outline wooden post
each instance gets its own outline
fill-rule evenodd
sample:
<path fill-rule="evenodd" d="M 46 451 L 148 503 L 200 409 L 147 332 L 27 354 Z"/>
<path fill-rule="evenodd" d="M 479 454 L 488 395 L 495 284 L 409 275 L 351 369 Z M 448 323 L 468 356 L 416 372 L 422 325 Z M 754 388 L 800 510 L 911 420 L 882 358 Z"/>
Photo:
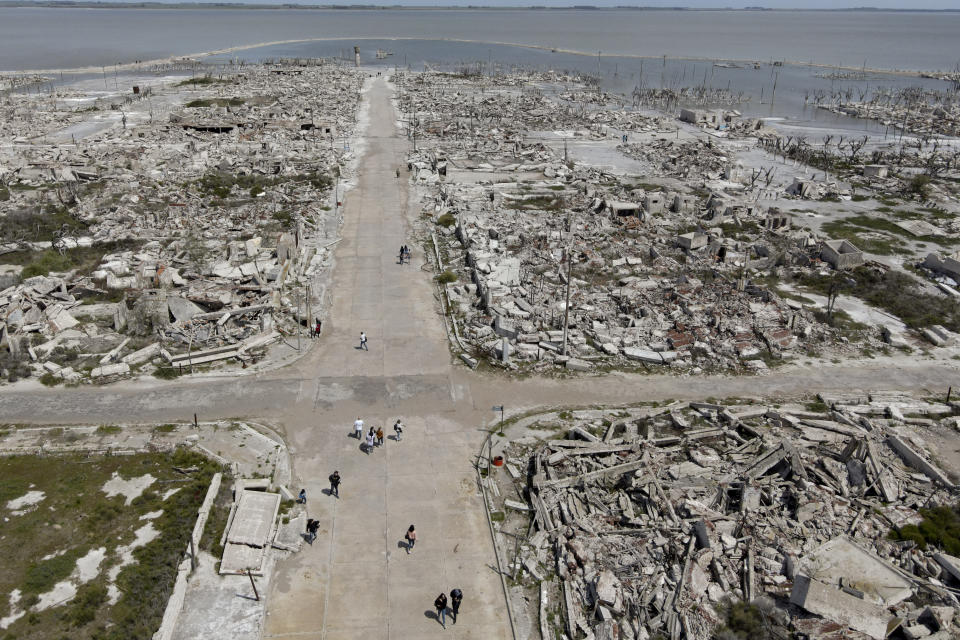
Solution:
<path fill-rule="evenodd" d="M 197 413 L 194 413 L 194 422 L 195 428 L 198 428 L 198 422 Z"/>
<path fill-rule="evenodd" d="M 251 571 L 248 567 L 247 574 L 250 580 L 252 587 L 254 591 L 255 597 L 258 602 L 260 601 L 259 595 Z"/>
<path fill-rule="evenodd" d="M 948 390 L 946 398 L 946 403 L 948 403 L 949 404 L 952 392 L 952 386 L 951 386 L 947 388 L 949 389 Z"/>
<path fill-rule="evenodd" d="M 191 569 L 192 571 L 196 570 L 197 566 L 196 549 L 195 543 L 192 532 L 190 537 L 191 561 Z"/>

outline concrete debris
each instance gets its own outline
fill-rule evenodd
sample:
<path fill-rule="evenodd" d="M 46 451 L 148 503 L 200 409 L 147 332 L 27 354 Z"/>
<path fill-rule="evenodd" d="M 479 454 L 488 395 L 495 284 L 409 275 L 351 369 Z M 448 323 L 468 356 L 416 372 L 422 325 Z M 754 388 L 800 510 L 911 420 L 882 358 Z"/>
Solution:
<path fill-rule="evenodd" d="M 710 136 L 680 136 L 675 122 L 626 106 L 608 94 L 555 90 L 556 85 L 570 87 L 578 78 L 538 72 L 519 72 L 491 78 L 428 73 L 398 75 L 405 129 L 415 145 L 407 159 L 421 202 L 425 231 L 434 236 L 456 281 L 443 285 L 458 347 L 496 367 L 537 371 L 557 367 L 580 372 L 661 367 L 697 373 L 707 370 L 763 373 L 770 364 L 803 354 L 839 356 L 856 351 L 819 302 L 801 298 L 775 285 L 783 277 L 819 276 L 873 262 L 852 243 L 791 228 L 794 217 L 774 205 L 786 199 L 810 197 L 821 189 L 767 176 L 745 166 Z M 568 144 L 590 149 L 610 138 L 622 140 L 614 150 L 635 162 L 642 179 L 609 171 L 567 153 Z M 884 327 L 875 324 L 864 329 L 859 349 L 885 349 Z M 744 136 L 757 136 L 758 126 L 732 127 L 733 115 L 718 119 Z"/>
<path fill-rule="evenodd" d="M 506 520 L 496 524 L 500 548 L 515 555 L 513 579 L 537 576 L 545 599 L 564 603 L 561 615 L 548 622 L 550 637 L 707 638 L 725 623 L 724 606 L 738 599 L 758 605 L 772 627 L 810 637 L 884 639 L 899 628 L 904 637 L 958 637 L 956 588 L 960 583 L 960 559 L 887 536 L 892 529 L 921 522 L 920 508 L 954 503 L 953 487 L 916 443 L 907 445 L 901 421 L 889 415 L 888 407 L 909 402 L 915 412 L 944 416 L 939 405 L 899 394 L 874 393 L 841 399 L 822 410 L 800 405 L 766 406 L 702 402 L 554 413 L 524 418 L 521 425 L 538 434 L 544 429 L 567 434 L 559 439 L 520 438 L 502 447 L 505 456 L 529 470 L 519 494 L 527 503 L 519 506 L 514 498 L 494 498 L 494 510 L 512 509 Z"/>
<path fill-rule="evenodd" d="M 267 345 L 308 332 L 315 319 L 323 317 L 323 280 L 340 225 L 335 187 L 341 174 L 348 184 L 353 154 L 347 141 L 356 127 L 358 98 L 366 74 L 322 60 L 278 60 L 221 66 L 219 76 L 201 75 L 138 89 L 111 105 L 93 102 L 63 87 L 54 98 L 7 92 L 0 101 L 0 131 L 11 141 L 29 135 L 30 141 L 0 148 L 0 264 L 0 300 L 0 348 L 11 353 L 0 365 L 3 380 L 54 374 L 48 363 L 77 370 L 74 382 L 108 380 L 152 363 L 164 367 L 182 355 L 221 349 L 237 352 L 231 361 L 246 364 L 272 355 Z M 248 346 L 264 335 L 272 339 Z"/>

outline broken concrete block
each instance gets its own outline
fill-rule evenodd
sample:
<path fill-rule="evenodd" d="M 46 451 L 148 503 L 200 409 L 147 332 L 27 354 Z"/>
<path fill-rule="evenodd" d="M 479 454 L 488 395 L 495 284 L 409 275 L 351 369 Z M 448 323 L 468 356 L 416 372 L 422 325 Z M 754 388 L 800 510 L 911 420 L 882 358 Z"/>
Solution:
<path fill-rule="evenodd" d="M 130 373 L 130 366 L 124 362 L 112 364 L 94 368 L 91 372 L 91 378 L 97 379 L 112 376 L 118 376 L 125 375 Z"/>
<path fill-rule="evenodd" d="M 824 618 L 847 626 L 863 633 L 877 640 L 883 640 L 900 625 L 900 620 L 890 615 L 884 607 L 867 602 L 835 588 L 812 579 L 805 575 L 800 574 L 796 576 L 790 598 L 791 603 Z"/>

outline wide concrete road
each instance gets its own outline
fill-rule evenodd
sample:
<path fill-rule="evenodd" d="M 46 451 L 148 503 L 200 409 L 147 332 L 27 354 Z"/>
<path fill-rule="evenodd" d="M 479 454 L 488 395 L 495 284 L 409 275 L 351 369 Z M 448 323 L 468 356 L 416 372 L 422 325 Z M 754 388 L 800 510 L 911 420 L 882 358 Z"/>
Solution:
<path fill-rule="evenodd" d="M 406 139 L 397 136 L 388 85 L 379 77 L 368 92 L 369 126 L 356 189 L 348 195 L 344 210 L 343 239 L 336 250 L 332 307 L 321 346 L 287 373 L 299 392 L 292 406 L 280 408 L 297 475 L 308 492 L 308 514 L 322 523 L 316 542 L 280 564 L 268 602 L 265 638 L 398 639 L 441 637 L 504 638 L 510 636 L 499 579 L 489 565 L 496 564 L 471 462 L 482 435 L 458 415 L 450 381 L 450 360 L 443 325 L 435 310 L 429 277 L 418 266 L 423 263 L 408 233 L 406 171 L 398 181 L 395 169 L 405 166 Z M 445 632 L 432 616 L 432 599 L 456 586 L 466 593 L 462 619 Z M 374 452 L 365 455 L 350 431 L 357 416 L 368 426 L 382 426 L 390 438 Z M 343 478 L 340 500 L 321 493 L 335 468 Z M 408 525 L 415 524 L 420 538 L 411 553 L 400 547 Z M 397 264 L 400 245 L 411 245 L 415 258 L 412 264 Z M 392 423 L 401 417 L 406 427 L 402 442 L 393 441 Z M 347 380 L 339 398 L 331 398 L 331 379 Z M 367 333 L 370 350 L 359 350 L 359 331 Z"/>
<path fill-rule="evenodd" d="M 493 422 L 492 404 L 505 404 L 509 412 L 552 406 L 740 396 L 795 396 L 823 390 L 898 389 L 941 393 L 958 379 L 956 362 L 905 358 L 779 370 L 762 377 L 607 376 L 595 378 L 513 380 L 476 374 L 451 363 L 429 276 L 419 268 L 424 261 L 408 232 L 419 206 L 407 202 L 406 176 L 394 177 L 408 144 L 395 130 L 390 88 L 378 78 L 367 93 L 370 120 L 357 188 L 346 197 L 342 242 L 337 247 L 332 306 L 321 340 L 309 356 L 288 368 L 255 376 L 210 378 L 162 383 L 131 382 L 104 388 L 0 390 L 0 423 L 122 423 L 178 420 L 246 417 L 271 423 L 287 437 L 297 485 L 307 488 L 309 515 L 323 523 L 315 544 L 281 563 L 269 593 L 265 636 L 276 638 L 425 638 L 434 637 L 507 638 L 510 634 L 493 553 L 471 464 L 484 435 L 482 425 Z M 407 427 L 402 443 L 391 440 L 368 456 L 349 434 L 358 415 L 369 425 L 383 426 L 389 435 L 395 418 L 402 418 Z M 459 587 L 466 593 L 462 620 L 445 631 L 428 614 L 437 593 Z M 322 494 L 327 477 L 336 468 L 343 477 L 340 500 Z M 416 524 L 420 539 L 410 556 L 398 545 L 408 525 Z M 396 265 L 398 247 L 405 243 L 414 248 L 413 265 Z M 358 351 L 360 330 L 369 336 L 369 351 Z"/>

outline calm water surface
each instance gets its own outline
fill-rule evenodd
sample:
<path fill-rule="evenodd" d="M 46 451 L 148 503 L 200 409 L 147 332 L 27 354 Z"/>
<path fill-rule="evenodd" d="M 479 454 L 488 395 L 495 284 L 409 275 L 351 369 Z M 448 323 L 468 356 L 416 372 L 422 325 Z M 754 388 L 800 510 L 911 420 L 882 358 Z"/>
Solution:
<path fill-rule="evenodd" d="M 0 8 L 0 70 L 57 68 L 102 65 L 201 52 L 263 42 L 304 38 L 450 38 L 527 44 L 609 55 L 632 55 L 763 60 L 779 59 L 895 69 L 953 69 L 960 60 L 960 13 L 658 11 L 410 10 L 301 10 Z"/>

